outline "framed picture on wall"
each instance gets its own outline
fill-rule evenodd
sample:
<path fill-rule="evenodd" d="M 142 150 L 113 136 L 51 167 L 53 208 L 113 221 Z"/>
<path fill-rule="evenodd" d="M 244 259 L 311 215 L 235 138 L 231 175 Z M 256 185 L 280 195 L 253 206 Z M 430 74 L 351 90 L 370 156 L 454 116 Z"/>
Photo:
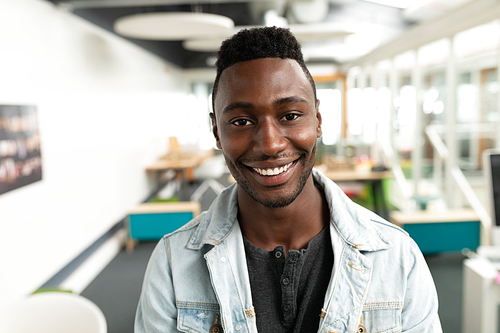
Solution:
<path fill-rule="evenodd" d="M 4 193 L 32 183 L 42 179 L 42 169 L 40 145 L 40 138 L 38 129 L 37 108 L 33 105 L 0 105 L 0 195 Z"/>

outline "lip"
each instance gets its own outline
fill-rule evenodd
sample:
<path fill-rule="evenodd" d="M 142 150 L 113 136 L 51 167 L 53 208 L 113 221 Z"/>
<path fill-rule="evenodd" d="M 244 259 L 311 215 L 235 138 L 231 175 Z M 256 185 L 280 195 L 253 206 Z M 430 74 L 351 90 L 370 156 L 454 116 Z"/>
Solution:
<path fill-rule="evenodd" d="M 266 167 L 260 168 L 262 167 L 252 167 L 252 169 L 261 175 L 268 176 L 275 176 L 287 171 L 290 166 L 295 162 L 293 161 L 283 165 Z"/>
<path fill-rule="evenodd" d="M 251 172 L 255 179 L 260 183 L 265 186 L 277 186 L 282 184 L 286 182 L 290 178 L 292 173 L 296 166 L 299 159 L 283 164 L 281 163 L 278 165 L 260 168 L 247 166 L 247 167 Z M 287 166 L 284 171 L 276 175 L 263 175 L 254 169 L 272 169 L 279 168 Z"/>

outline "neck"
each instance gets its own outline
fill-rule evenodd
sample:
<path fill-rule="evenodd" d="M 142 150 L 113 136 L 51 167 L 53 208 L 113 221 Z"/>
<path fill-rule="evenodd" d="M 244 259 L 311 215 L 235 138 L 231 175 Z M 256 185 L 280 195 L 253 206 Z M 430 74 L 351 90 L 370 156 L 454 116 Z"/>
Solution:
<path fill-rule="evenodd" d="M 269 251 L 273 250 L 277 245 L 285 245 L 285 254 L 291 249 L 298 250 L 306 248 L 310 240 L 320 232 L 328 224 L 330 219 L 328 207 L 323 192 L 316 188 L 311 175 L 302 191 L 292 203 L 286 207 L 276 208 L 272 208 L 266 207 L 252 199 L 242 188 L 238 187 L 238 220 L 243 233 L 248 240 L 254 245 Z"/>

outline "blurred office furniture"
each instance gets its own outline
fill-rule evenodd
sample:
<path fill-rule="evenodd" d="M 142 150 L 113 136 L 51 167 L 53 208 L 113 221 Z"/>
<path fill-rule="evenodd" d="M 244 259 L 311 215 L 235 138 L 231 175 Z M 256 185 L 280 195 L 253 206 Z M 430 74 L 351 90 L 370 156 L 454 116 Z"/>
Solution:
<path fill-rule="evenodd" d="M 146 171 L 155 172 L 158 177 L 161 176 L 161 173 L 169 170 L 173 170 L 181 174 L 181 176 L 185 176 L 185 171 L 190 168 L 193 168 L 201 164 L 203 160 L 213 155 L 213 151 L 200 151 L 202 152 L 182 153 L 169 153 L 163 156 L 159 159 L 150 165 L 146 167 Z"/>
<path fill-rule="evenodd" d="M 500 149 L 488 149 L 483 152 L 483 162 L 485 182 L 488 201 L 487 203 L 488 211 L 490 215 L 492 223 L 492 231 L 491 233 L 493 245 L 500 245 Z"/>
<path fill-rule="evenodd" d="M 460 251 L 465 248 L 475 250 L 480 244 L 480 220 L 476 213 L 470 209 L 455 209 L 442 212 L 424 211 L 407 211 L 409 212 L 395 211 L 391 212 L 390 217 L 390 221 L 406 230 L 415 241 L 423 254 L 434 254 L 451 251 Z"/>
<path fill-rule="evenodd" d="M 201 209 L 199 202 L 167 202 L 165 203 L 145 203 L 136 207 L 129 212 L 126 225 L 128 237 L 126 247 L 129 252 L 133 251 L 136 241 L 148 241 L 161 239 L 164 235 L 174 231 L 181 227 L 199 214 Z"/>
<path fill-rule="evenodd" d="M 194 180 L 198 181 L 202 180 L 201 184 L 191 196 L 190 201 L 199 201 L 201 197 L 208 189 L 212 189 L 217 195 L 221 193 L 224 188 L 216 179 L 222 177 L 226 170 L 225 160 L 223 154 L 211 157 L 203 161 L 202 164 L 195 168 L 193 175 Z"/>
<path fill-rule="evenodd" d="M 463 283 L 463 333 L 485 333 L 498 332 L 498 307 L 500 304 L 500 296 L 499 271 L 498 262 L 500 259 L 500 247 L 481 247 L 477 250 L 478 254 L 476 257 L 464 260 Z"/>
<path fill-rule="evenodd" d="M 9 307 L 0 318 L 0 331 L 3 333 L 75 333 L 107 333 L 107 324 L 103 313 L 93 302 L 82 296 L 75 294 L 63 292 L 45 292 L 43 293 L 35 294 Z"/>
<path fill-rule="evenodd" d="M 213 150 L 192 152 L 183 152 L 179 150 L 171 151 L 150 165 L 146 167 L 146 171 L 154 174 L 158 187 L 161 188 L 165 182 L 161 177 L 169 171 L 174 171 L 177 177 L 181 182 L 181 192 L 182 200 L 187 200 L 185 182 L 190 178 L 189 174 L 206 159 L 213 156 Z"/>
<path fill-rule="evenodd" d="M 483 152 L 483 163 L 488 202 L 488 211 L 490 219 L 492 240 L 493 246 L 482 246 L 477 249 L 477 254 L 471 258 L 464 261 L 463 324 L 463 333 L 475 333 L 498 332 L 498 308 L 500 304 L 500 210 L 500 149 L 488 149 Z"/>
<path fill-rule="evenodd" d="M 425 132 L 432 146 L 434 154 L 433 162 L 434 166 L 433 183 L 439 188 L 444 188 L 444 198 L 448 208 L 451 209 L 463 207 L 463 198 L 465 198 L 467 203 L 477 215 L 479 221 L 480 231 L 480 245 L 489 245 L 491 241 L 492 222 L 489 214 L 483 203 L 478 197 L 459 165 L 456 152 L 452 153 L 441 137 L 441 133 L 446 132 L 446 126 L 430 125 L 425 128 Z M 477 124 L 474 131 L 479 132 L 485 131 L 484 127 Z M 444 180 L 442 173 L 444 165 Z"/>
<path fill-rule="evenodd" d="M 391 171 L 374 171 L 370 169 L 361 169 L 357 168 L 351 169 L 335 170 L 325 169 L 318 167 L 325 175 L 327 177 L 335 182 L 350 182 L 354 181 L 367 183 L 371 184 L 372 193 L 374 202 L 374 212 L 387 219 L 389 215 L 387 206 L 386 197 L 382 183 L 383 179 L 394 177 Z"/>
<path fill-rule="evenodd" d="M 488 0 L 474 0 L 462 4 L 448 13 L 421 23 L 345 66 L 348 71 L 347 83 L 348 94 L 356 92 L 357 100 L 364 99 L 362 103 L 348 103 L 350 114 L 368 115 L 367 106 L 372 105 L 379 118 L 386 112 L 386 120 L 378 124 L 365 116 L 351 117 L 351 130 L 373 123 L 372 130 L 381 134 L 380 139 L 393 147 L 395 152 L 390 165 L 401 163 L 404 159 L 411 160 L 411 172 L 404 175 L 410 179 L 407 187 L 398 171 L 392 168 L 399 182 L 403 195 L 393 192 L 394 196 L 408 198 L 421 193 L 418 187 L 424 187 L 430 182 L 439 190 L 444 201 L 449 209 L 469 207 L 475 211 L 481 223 L 481 245 L 489 245 L 492 238 L 490 234 L 494 226 L 481 198 L 482 190 L 476 183 L 482 170 L 481 154 L 485 148 L 500 147 L 500 133 L 498 89 L 490 89 L 493 85 L 498 86 L 500 78 L 499 38 L 484 38 L 499 33 L 500 2 Z M 397 204 L 391 195 L 391 203 L 398 205 L 401 209 L 411 207 L 412 199 Z M 368 89 L 376 91 L 369 100 L 363 91 Z M 384 93 L 385 107 L 376 106 Z M 349 138 L 349 126 L 346 133 L 343 138 Z"/>
<path fill-rule="evenodd" d="M 177 137 L 169 137 L 169 149 L 170 153 L 177 154 L 175 153 L 180 154 L 181 152 L 181 148 L 179 143 Z"/>

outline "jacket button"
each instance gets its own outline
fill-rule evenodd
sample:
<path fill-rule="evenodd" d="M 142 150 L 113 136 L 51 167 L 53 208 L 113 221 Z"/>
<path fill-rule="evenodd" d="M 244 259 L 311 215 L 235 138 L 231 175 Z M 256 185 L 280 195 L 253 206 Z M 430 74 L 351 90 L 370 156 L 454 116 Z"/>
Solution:
<path fill-rule="evenodd" d="M 226 262 L 226 257 L 221 257 L 220 260 L 223 264 L 224 263 Z"/>
<path fill-rule="evenodd" d="M 210 331 L 208 332 L 213 333 L 222 333 L 223 331 L 221 326 L 217 324 L 215 324 L 210 327 Z"/>
<path fill-rule="evenodd" d="M 360 324 L 359 326 L 358 324 L 357 333 L 367 333 L 366 327 L 362 324 Z"/>
<path fill-rule="evenodd" d="M 242 326 L 239 324 L 238 323 L 235 327 L 236 330 L 239 331 L 241 330 Z"/>
<path fill-rule="evenodd" d="M 282 284 L 285 286 L 289 285 L 290 283 L 290 282 L 289 278 L 285 278 L 282 280 Z"/>

